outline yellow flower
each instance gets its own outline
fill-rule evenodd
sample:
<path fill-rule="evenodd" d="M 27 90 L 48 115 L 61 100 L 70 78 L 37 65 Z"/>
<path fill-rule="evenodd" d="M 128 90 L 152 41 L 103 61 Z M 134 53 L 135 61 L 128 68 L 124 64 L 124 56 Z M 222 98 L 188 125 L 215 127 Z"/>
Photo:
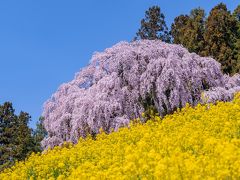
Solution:
<path fill-rule="evenodd" d="M 198 104 L 195 108 L 191 108 L 188 103 L 186 107 L 160 120 L 160 116 L 153 116 L 146 124 L 141 124 L 138 118 L 129 128 L 122 128 L 108 135 L 104 133 L 99 134 L 95 141 L 90 138 L 84 139 L 80 138 L 78 144 L 74 145 L 66 143 L 61 147 L 55 147 L 54 149 L 45 151 L 41 154 L 33 154 L 24 161 L 16 163 L 12 168 L 7 169 L 0 173 L 0 179 L 6 180 L 25 179 L 93 179 L 197 179 L 240 179 L 240 167 L 240 93 L 235 96 L 234 102 L 220 102 L 215 105 L 210 104 L 206 105 Z"/>

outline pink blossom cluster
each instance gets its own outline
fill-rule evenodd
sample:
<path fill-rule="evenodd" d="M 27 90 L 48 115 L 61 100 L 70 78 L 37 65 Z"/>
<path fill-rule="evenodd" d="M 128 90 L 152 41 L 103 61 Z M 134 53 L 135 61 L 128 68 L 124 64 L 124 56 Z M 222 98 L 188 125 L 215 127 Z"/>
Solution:
<path fill-rule="evenodd" d="M 61 85 L 55 94 L 45 103 L 43 115 L 45 119 L 44 124 L 49 136 L 43 140 L 42 144 L 45 148 L 59 145 L 65 141 L 76 143 L 80 137 L 86 137 L 87 134 L 96 135 L 101 128 L 108 133 L 122 126 L 127 126 L 131 120 L 141 116 L 142 113 L 150 106 L 154 106 L 162 117 L 163 116 L 174 111 L 175 109 L 183 107 L 187 103 L 194 105 L 202 101 L 202 94 L 204 91 L 204 98 L 209 102 L 214 102 L 218 100 L 228 101 L 232 99 L 234 93 L 240 90 L 240 76 L 238 75 L 231 77 L 222 74 L 219 63 L 210 57 L 201 57 L 194 53 L 189 53 L 186 49 L 179 45 L 169 44 L 156 40 L 140 40 L 129 43 L 127 42 L 121 42 L 107 49 L 103 52 L 94 54 L 88 66 L 80 70 L 72 81 Z"/>

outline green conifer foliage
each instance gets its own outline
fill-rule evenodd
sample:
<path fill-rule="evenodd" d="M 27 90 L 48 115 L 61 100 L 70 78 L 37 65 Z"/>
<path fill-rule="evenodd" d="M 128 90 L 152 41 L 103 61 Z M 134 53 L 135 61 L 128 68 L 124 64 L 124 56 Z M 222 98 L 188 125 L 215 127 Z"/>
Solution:
<path fill-rule="evenodd" d="M 206 43 L 205 49 L 203 55 L 210 56 L 211 56 L 217 60 L 221 63 L 223 72 L 226 73 L 232 74 L 237 70 L 233 67 L 237 67 L 237 62 L 234 55 L 234 48 L 236 41 L 237 34 L 236 36 L 237 28 L 237 22 L 233 17 L 230 12 L 229 10 L 228 12 L 226 5 L 222 3 L 220 3 L 212 9 L 206 21 L 206 29 L 204 34 L 204 38 Z"/>
<path fill-rule="evenodd" d="M 200 55 L 201 55 L 205 44 L 204 37 L 203 38 L 204 29 L 205 13 L 203 9 L 199 8 L 195 9 L 193 9 L 190 13 L 190 15 L 181 15 L 175 18 L 173 23 L 171 27 L 171 34 L 174 38 L 173 42 L 176 44 L 181 44 L 185 47 L 191 52 L 194 52 Z"/>
<path fill-rule="evenodd" d="M 240 73 L 240 5 L 238 5 L 236 9 L 235 9 L 233 13 L 233 17 L 234 17 L 236 21 L 237 19 L 237 39 L 235 45 L 234 51 L 235 55 L 235 57 L 237 60 L 237 65 L 234 70 L 236 70 L 234 71 Z"/>
<path fill-rule="evenodd" d="M 165 42 L 170 42 L 170 37 L 168 29 L 165 21 L 165 17 L 161 10 L 159 6 L 152 6 L 154 7 L 150 7 L 145 13 L 145 18 L 141 20 L 141 26 L 136 35 L 135 40 L 138 39 L 145 39 L 152 40 L 159 39 Z"/>
<path fill-rule="evenodd" d="M 32 129 L 28 127 L 28 124 L 31 118 L 28 113 L 22 112 L 17 116 L 14 112 L 15 111 L 12 106 L 12 103 L 8 102 L 6 102 L 2 105 L 0 105 L 0 171 L 7 167 L 9 167 L 13 165 L 15 161 L 22 160 L 24 159 L 33 151 L 34 147 L 34 143 L 32 135 Z"/>
<path fill-rule="evenodd" d="M 33 151 L 40 152 L 44 149 L 41 146 L 41 141 L 47 136 L 47 132 L 45 128 L 44 127 L 43 122 L 44 118 L 42 117 L 40 117 L 39 120 L 36 125 L 36 129 L 34 131 L 33 136 L 35 145 L 34 149 L 35 150 Z"/>

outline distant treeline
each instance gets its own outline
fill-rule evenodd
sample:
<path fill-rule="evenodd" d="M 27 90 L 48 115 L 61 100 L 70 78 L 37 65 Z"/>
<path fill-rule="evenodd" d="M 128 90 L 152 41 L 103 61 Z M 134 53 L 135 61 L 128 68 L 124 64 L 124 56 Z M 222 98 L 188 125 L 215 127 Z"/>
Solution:
<path fill-rule="evenodd" d="M 161 10 L 159 6 L 155 6 L 151 7 L 147 10 L 145 14 L 145 18 L 141 20 L 141 26 L 136 35 L 134 40 L 139 39 L 151 39 L 149 40 L 159 39 L 165 42 L 179 44 L 181 44 L 185 47 L 191 52 L 194 52 L 202 56 L 210 56 L 220 62 L 224 73 L 232 74 L 240 72 L 240 5 L 238 5 L 234 11 L 230 12 L 227 8 L 225 4 L 221 3 L 213 7 L 207 18 L 204 9 L 200 8 L 192 9 L 189 14 L 182 14 L 175 18 L 171 26 L 171 30 L 168 30 L 167 25 L 166 27 L 165 17 Z"/>

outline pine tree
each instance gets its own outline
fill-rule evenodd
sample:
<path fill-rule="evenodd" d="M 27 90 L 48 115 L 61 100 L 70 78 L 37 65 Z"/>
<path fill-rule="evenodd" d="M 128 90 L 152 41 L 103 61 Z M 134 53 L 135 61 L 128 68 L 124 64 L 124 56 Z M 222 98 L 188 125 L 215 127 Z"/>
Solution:
<path fill-rule="evenodd" d="M 173 43 L 176 44 L 182 44 L 185 48 L 186 44 L 185 39 L 186 34 L 185 32 L 187 31 L 187 27 L 189 20 L 190 19 L 188 15 L 181 15 L 177 17 L 174 20 L 174 22 L 171 27 L 171 34 L 173 38 Z"/>
<path fill-rule="evenodd" d="M 44 149 L 41 146 L 41 141 L 47 136 L 47 132 L 44 127 L 43 123 L 44 119 L 43 117 L 40 117 L 39 120 L 36 125 L 36 130 L 34 130 L 34 134 L 33 134 L 35 146 L 34 149 L 36 152 L 40 152 Z"/>
<path fill-rule="evenodd" d="M 32 135 L 33 130 L 27 126 L 31 118 L 29 114 L 25 112 L 20 112 L 20 113 L 17 117 L 17 121 L 14 127 L 13 127 L 15 130 L 15 134 L 14 132 L 15 137 L 14 142 L 13 140 L 15 147 L 15 158 L 18 160 L 24 160 L 30 153 L 34 151 L 34 143 Z"/>
<path fill-rule="evenodd" d="M 14 125 L 16 122 L 16 117 L 14 113 L 14 109 L 12 108 L 12 104 L 9 102 L 7 102 L 2 105 L 2 107 L 0 104 L 0 171 L 5 167 L 7 167 L 13 164 L 14 159 L 13 154 L 14 145 L 13 143 L 13 139 L 12 135 L 14 134 L 14 128 L 13 130 Z"/>
<path fill-rule="evenodd" d="M 13 165 L 15 161 L 22 160 L 26 158 L 34 149 L 34 143 L 32 135 L 32 129 L 28 127 L 28 124 L 31 118 L 28 113 L 22 112 L 17 116 L 14 112 L 15 111 L 12 106 L 12 103 L 8 102 L 7 102 L 0 106 L 0 160 L 0 171 L 7 167 L 9 167 Z"/>
<path fill-rule="evenodd" d="M 227 9 L 226 5 L 222 3 L 220 3 L 212 9 L 206 21 L 206 30 L 204 36 L 205 41 L 206 43 L 205 50 L 203 54 L 207 56 L 211 56 L 218 60 L 221 63 L 223 72 L 226 73 L 233 74 L 235 70 L 234 71 L 234 67 L 236 67 L 237 63 L 234 54 L 234 46 L 236 42 L 236 39 L 237 25 L 236 21 L 231 14 Z"/>
<path fill-rule="evenodd" d="M 235 10 L 234 9 L 233 16 L 238 20 L 236 21 L 240 22 L 240 6 L 239 4 Z"/>
<path fill-rule="evenodd" d="M 237 60 L 237 64 L 234 69 L 236 73 L 237 72 L 240 73 L 240 6 L 239 4 L 235 10 L 234 9 L 233 16 L 237 22 L 237 38 L 234 49 L 235 57 Z"/>
<path fill-rule="evenodd" d="M 185 47 L 191 52 L 194 52 L 201 55 L 202 52 L 204 47 L 204 36 L 203 38 L 204 31 L 205 13 L 203 9 L 199 8 L 195 9 L 193 9 L 190 13 L 190 15 L 181 15 L 175 18 L 173 23 L 171 27 L 171 36 L 172 34 L 174 40 L 172 41 L 176 44 L 181 44 Z"/>
<path fill-rule="evenodd" d="M 141 20 L 141 26 L 137 33 L 136 34 L 135 40 L 138 39 L 145 39 L 152 40 L 159 39 L 165 42 L 170 42 L 171 38 L 165 21 L 165 17 L 161 10 L 159 6 L 151 6 L 145 13 L 145 18 Z"/>

